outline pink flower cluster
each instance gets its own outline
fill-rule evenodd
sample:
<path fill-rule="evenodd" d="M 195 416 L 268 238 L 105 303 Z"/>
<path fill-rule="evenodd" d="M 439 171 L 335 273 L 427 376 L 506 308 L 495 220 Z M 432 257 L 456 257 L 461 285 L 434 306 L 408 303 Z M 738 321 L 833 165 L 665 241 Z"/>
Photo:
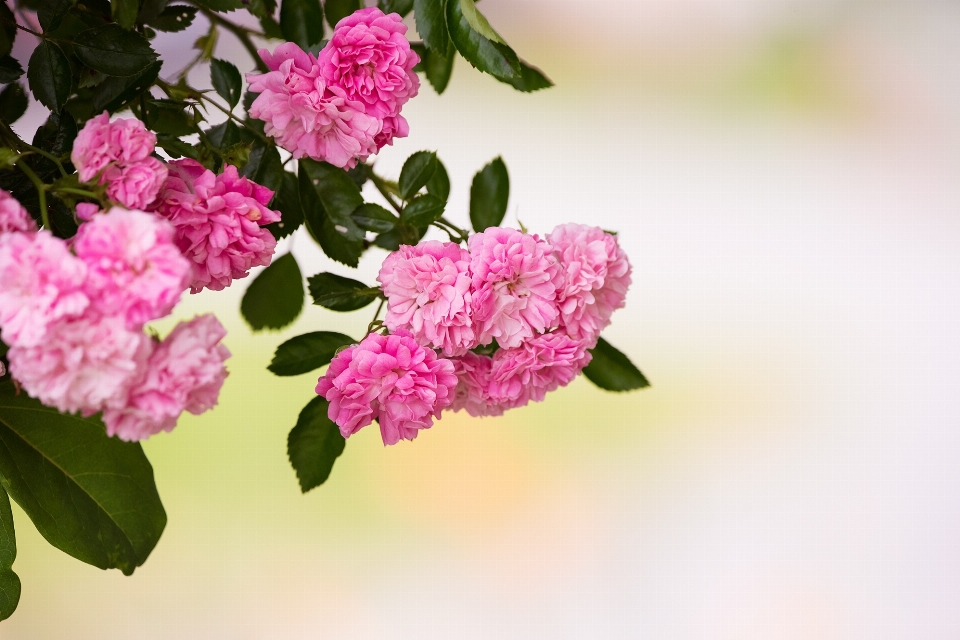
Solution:
<path fill-rule="evenodd" d="M 144 334 L 144 323 L 168 315 L 188 285 L 191 265 L 174 243 L 174 227 L 154 214 L 117 207 L 88 217 L 70 244 L 45 230 L 4 228 L 0 235 L 0 337 L 8 346 L 9 371 L 28 394 L 61 411 L 91 415 L 102 411 L 108 433 L 126 440 L 139 440 L 173 427 L 183 410 L 199 413 L 213 406 L 227 373 L 223 363 L 230 353 L 219 343 L 225 333 L 214 316 L 203 316 L 181 324 L 161 343 Z"/>
<path fill-rule="evenodd" d="M 378 418 L 385 445 L 416 437 L 417 430 L 429 427 L 443 409 L 466 410 L 471 416 L 493 416 L 544 398 L 547 393 L 570 383 L 591 360 L 591 351 L 614 311 L 623 306 L 631 278 L 631 265 L 614 236 L 594 227 L 567 223 L 556 228 L 546 240 L 509 228 L 491 228 L 470 238 L 467 251 L 456 244 L 427 241 L 415 246 L 403 246 L 385 259 L 378 278 L 388 305 L 384 323 L 392 335 L 373 334 L 338 355 L 315 389 L 330 402 L 329 415 L 346 437 Z M 488 345 L 489 356 L 473 351 Z"/>
<path fill-rule="evenodd" d="M 297 158 L 307 157 L 328 162 L 342 168 L 351 168 L 398 137 L 405 137 L 409 131 L 408 123 L 400 114 L 402 106 L 419 91 L 419 79 L 412 69 L 420 60 L 405 38 L 407 28 L 398 14 L 385 15 L 380 9 L 372 7 L 353 12 L 338 23 L 329 42 L 316 57 L 292 43 L 283 43 L 271 53 L 265 49 L 258 52 L 270 71 L 264 74 L 247 74 L 250 90 L 260 94 L 251 105 L 248 115 L 265 121 L 265 132 Z"/>

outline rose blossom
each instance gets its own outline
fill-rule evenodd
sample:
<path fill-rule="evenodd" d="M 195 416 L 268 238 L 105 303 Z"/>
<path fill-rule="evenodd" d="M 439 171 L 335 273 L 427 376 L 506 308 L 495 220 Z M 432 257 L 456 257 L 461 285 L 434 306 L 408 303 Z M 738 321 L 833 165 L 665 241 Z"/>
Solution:
<path fill-rule="evenodd" d="M 533 337 L 517 348 L 500 350 L 494 353 L 487 394 L 496 402 L 507 408 L 522 407 L 532 400 L 538 402 L 543 400 L 546 393 L 569 384 L 590 361 L 592 357 L 584 344 L 561 332 L 552 332 Z"/>
<path fill-rule="evenodd" d="M 570 223 L 556 227 L 549 236 L 550 243 L 554 246 L 564 274 L 564 283 L 559 292 L 558 301 L 561 314 L 561 322 L 567 334 L 576 339 L 582 339 L 591 346 L 596 343 L 602 329 L 609 325 L 611 315 L 615 310 L 624 306 L 626 293 L 631 281 L 631 266 L 625 252 L 619 247 L 616 237 L 596 227 Z"/>
<path fill-rule="evenodd" d="M 219 392 L 228 374 L 224 365 L 225 360 L 231 356 L 229 350 L 220 342 L 227 332 L 213 315 L 207 314 L 179 324 L 163 342 L 156 346 L 146 363 L 140 376 L 133 384 L 123 405 L 110 407 L 104 411 L 103 418 L 108 434 L 126 441 L 142 440 L 162 431 L 171 431 L 184 410 L 199 415 L 217 404 Z"/>
<path fill-rule="evenodd" d="M 108 111 L 88 120 L 75 139 L 71 155 L 71 161 L 77 169 L 80 181 L 85 182 L 90 180 L 111 163 L 123 165 L 134 163 L 149 157 L 154 151 L 156 143 L 155 135 L 147 130 L 143 122 L 135 118 L 119 118 L 111 123 Z"/>
<path fill-rule="evenodd" d="M 396 444 L 400 439 L 414 440 L 420 429 L 429 428 L 442 409 L 451 404 L 457 383 L 453 363 L 418 345 L 410 335 L 404 332 L 387 336 L 371 333 L 358 344 L 348 347 L 334 358 L 324 376 L 319 379 L 315 392 L 329 400 L 328 417 L 340 427 L 341 434 L 346 438 L 377 418 L 379 422 L 384 445 Z"/>
<path fill-rule="evenodd" d="M 145 209 L 153 203 L 167 178 L 168 172 L 166 165 L 154 157 L 149 157 L 130 164 L 108 166 L 100 181 L 107 184 L 107 195 L 113 200 L 127 207 L 134 209 Z"/>
<path fill-rule="evenodd" d="M 470 315 L 470 291 L 471 281 L 469 273 L 470 254 L 458 245 L 450 242 L 427 241 L 414 246 L 403 245 L 384 260 L 378 278 L 388 302 L 385 324 L 393 332 L 402 329 L 409 330 L 420 345 L 441 349 L 446 356 L 461 354 L 477 345 Z"/>
<path fill-rule="evenodd" d="M 374 138 L 380 133 L 381 125 L 379 120 L 366 114 L 364 104 L 356 99 L 349 99 L 344 88 L 327 85 L 322 77 L 316 58 L 293 43 L 288 42 L 278 46 L 272 54 L 266 50 L 259 50 L 261 58 L 270 70 L 267 74 L 246 74 L 250 91 L 260 93 L 249 108 L 249 116 L 265 121 L 265 133 L 275 138 L 277 143 L 298 158 L 307 157 L 328 162 L 340 168 L 353 168 L 359 159 L 364 160 L 378 150 Z"/>
<path fill-rule="evenodd" d="M 129 328 L 138 330 L 148 321 L 165 316 L 170 313 L 189 283 L 191 264 L 181 253 L 174 242 L 174 228 L 170 223 L 156 216 L 139 211 L 113 207 L 108 213 L 94 216 L 92 220 L 81 225 L 73 244 L 76 254 L 87 266 L 86 290 L 94 308 L 106 315 L 119 315 Z"/>
<path fill-rule="evenodd" d="M 44 341 L 48 325 L 62 318 L 80 316 L 90 303 L 82 288 L 87 274 L 86 265 L 70 253 L 65 242 L 44 229 L 34 234 L 14 233 L 0 234 L 0 338 L 10 346 L 32 346 Z"/>
<path fill-rule="evenodd" d="M 0 234 L 12 232 L 22 232 L 29 233 L 37 230 L 37 225 L 23 206 L 7 191 L 0 189 Z"/>
<path fill-rule="evenodd" d="M 467 352 L 461 356 L 452 359 L 458 381 L 453 402 L 450 408 L 454 411 L 466 410 L 468 414 L 474 417 L 495 416 L 503 416 L 504 409 L 509 407 L 503 406 L 498 399 L 494 399 L 490 394 L 491 386 L 491 373 L 493 365 L 493 359 L 489 356 Z"/>
<path fill-rule="evenodd" d="M 501 348 L 516 348 L 525 340 L 556 326 L 559 314 L 556 302 L 557 288 L 562 282 L 560 271 L 551 247 L 536 236 L 507 228 L 493 227 L 470 237 L 469 246 L 471 257 L 473 319 L 480 344 L 488 344 L 495 338 Z"/>
<path fill-rule="evenodd" d="M 169 177 L 155 205 L 159 214 L 169 220 L 176 227 L 176 242 L 182 252 L 193 264 L 191 291 L 195 294 L 205 287 L 212 290 L 221 290 L 230 285 L 233 280 L 246 277 L 252 267 L 270 265 L 277 241 L 264 226 L 280 220 L 280 213 L 266 207 L 272 198 L 273 191 L 240 176 L 235 166 L 227 165 L 219 176 L 192 159 L 183 159 L 169 163 Z"/>
<path fill-rule="evenodd" d="M 381 131 L 375 137 L 375 143 L 378 149 L 388 145 L 392 145 L 394 138 L 401 138 L 409 136 L 409 125 L 406 119 L 400 114 L 395 116 L 389 116 L 383 119 Z"/>

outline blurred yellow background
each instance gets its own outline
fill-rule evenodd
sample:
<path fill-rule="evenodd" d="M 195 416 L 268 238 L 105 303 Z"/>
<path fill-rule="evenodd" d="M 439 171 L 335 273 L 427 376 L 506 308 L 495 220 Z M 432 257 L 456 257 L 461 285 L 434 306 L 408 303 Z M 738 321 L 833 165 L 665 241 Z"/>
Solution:
<path fill-rule="evenodd" d="M 458 61 L 450 88 L 439 98 L 427 84 L 405 109 L 412 135 L 382 152 L 377 167 L 394 177 L 408 154 L 419 149 L 437 149 L 454 183 L 449 217 L 465 224 L 470 178 L 488 160 L 502 153 L 513 179 L 508 220 L 542 233 L 567 220 L 617 229 L 634 265 L 634 287 L 606 337 L 632 357 L 654 386 L 628 395 L 606 394 L 581 379 L 537 405 L 482 421 L 451 414 L 413 442 L 384 449 L 373 427 L 352 437 L 326 485 L 302 496 L 285 454 L 286 436 L 313 391 L 316 375 L 279 379 L 265 370 L 276 345 L 293 335 L 322 328 L 360 336 L 372 310 L 340 315 L 311 307 L 283 333 L 252 335 L 238 316 L 244 281 L 229 290 L 185 298 L 176 316 L 215 311 L 230 331 L 231 372 L 217 409 L 145 443 L 170 522 L 151 559 L 130 578 L 89 567 L 49 547 L 15 507 L 23 597 L 15 616 L 0 627 L 2 639 L 145 639 L 454 638 L 848 639 L 960 637 L 960 324 L 960 4 L 930 0 L 483 0 L 481 9 L 522 56 L 544 69 L 558 86 L 532 95 L 520 94 Z M 326 259 L 301 231 L 279 249 L 294 251 L 306 275 L 326 269 L 372 282 L 384 253 L 367 255 L 358 276 Z M 168 75 L 182 64 L 202 27 L 160 39 Z M 248 70 L 248 58 L 226 33 L 219 53 Z M 37 107 L 14 128 L 29 136 L 46 114 Z M 25 37 L 14 54 L 26 61 Z"/>

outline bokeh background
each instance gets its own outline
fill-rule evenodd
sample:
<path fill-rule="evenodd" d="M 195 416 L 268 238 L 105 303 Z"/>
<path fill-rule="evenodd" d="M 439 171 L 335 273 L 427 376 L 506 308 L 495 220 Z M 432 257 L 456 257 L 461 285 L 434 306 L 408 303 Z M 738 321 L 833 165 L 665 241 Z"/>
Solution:
<path fill-rule="evenodd" d="M 218 408 L 146 443 L 170 522 L 150 560 L 130 578 L 91 568 L 47 546 L 21 511 L 15 509 L 23 594 L 19 611 L 0 627 L 2 639 L 543 638 L 759 639 L 960 638 L 960 296 L 960 4 L 944 0 L 483 0 L 482 10 L 522 56 L 543 68 L 558 86 L 525 96 L 458 62 L 450 88 L 439 98 L 428 85 L 405 109 L 413 134 L 382 153 L 377 166 L 390 176 L 417 149 L 437 149 L 452 177 L 451 218 L 465 222 L 470 178 L 485 162 L 502 153 L 513 178 L 508 219 L 542 233 L 570 219 L 616 229 L 634 264 L 633 290 L 606 337 L 630 355 L 654 385 L 631 395 L 606 394 L 581 379 L 541 403 L 493 420 L 448 416 L 414 442 L 385 449 L 369 428 L 351 439 L 328 484 L 302 496 L 285 455 L 286 435 L 313 392 L 315 375 L 279 379 L 264 370 L 277 343 L 302 332 L 325 329 L 360 335 L 369 312 L 339 315 L 312 306 L 284 333 L 251 335 L 237 312 L 244 285 L 185 299 L 176 316 L 215 311 L 230 331 L 231 371 Z M 328 269 L 348 276 L 299 233 L 281 249 L 292 249 L 308 274 Z M 201 27 L 159 41 L 170 75 L 185 61 Z M 248 70 L 249 60 L 227 33 L 218 53 Z M 15 127 L 30 136 L 46 113 L 37 107 Z M 372 282 L 383 254 L 368 255 L 359 276 Z M 26 62 L 26 36 L 15 53 Z"/>

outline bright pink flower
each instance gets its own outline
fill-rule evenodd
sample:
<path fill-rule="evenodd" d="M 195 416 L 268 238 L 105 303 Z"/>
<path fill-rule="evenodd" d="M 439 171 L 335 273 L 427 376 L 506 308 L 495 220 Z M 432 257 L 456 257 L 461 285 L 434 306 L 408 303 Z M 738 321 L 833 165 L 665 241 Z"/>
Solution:
<path fill-rule="evenodd" d="M 273 191 L 240 176 L 234 166 L 228 164 L 219 176 L 190 158 L 169 163 L 169 177 L 155 205 L 159 214 L 169 220 L 176 228 L 176 242 L 182 252 L 193 264 L 191 291 L 196 293 L 203 289 L 221 290 L 230 285 L 233 280 L 246 277 L 252 267 L 270 264 L 276 245 L 275 237 L 263 226 L 280 220 L 280 213 L 266 208 L 273 195 Z"/>
<path fill-rule="evenodd" d="M 550 233 L 549 240 L 554 247 L 564 275 L 564 283 L 559 292 L 558 301 L 561 314 L 561 323 L 566 333 L 576 339 L 581 339 L 590 346 L 594 345 L 601 332 L 609 323 L 613 311 L 624 306 L 626 293 L 631 281 L 631 266 L 625 253 L 618 245 L 617 238 L 597 227 L 569 223 L 557 227 Z"/>
<path fill-rule="evenodd" d="M 448 356 L 461 354 L 477 345 L 470 315 L 470 291 L 471 281 L 469 273 L 470 255 L 457 244 L 429 241 L 413 246 L 403 245 L 384 260 L 378 278 L 388 302 L 385 324 L 393 332 L 403 329 L 409 331 L 420 345 L 439 349 Z"/>
<path fill-rule="evenodd" d="M 166 165 L 154 157 L 149 157 L 133 163 L 122 165 L 110 165 L 104 172 L 100 182 L 107 184 L 107 194 L 112 200 L 132 209 L 146 209 L 153 203 L 166 180 L 168 173 Z"/>
<path fill-rule="evenodd" d="M 128 328 L 138 330 L 147 322 L 165 316 L 170 313 L 189 284 L 191 264 L 180 252 L 174 241 L 174 228 L 169 222 L 151 214 L 114 207 L 107 214 L 94 216 L 92 220 L 81 225 L 73 244 L 76 254 L 87 266 L 88 277 L 85 283 L 85 289 L 94 308 L 103 314 L 122 317 Z"/>
<path fill-rule="evenodd" d="M 0 189 L 0 234 L 11 232 L 22 232 L 29 233 L 37 230 L 37 225 L 26 210 L 11 194 L 4 190 Z"/>
<path fill-rule="evenodd" d="M 472 352 L 468 352 L 459 357 L 452 358 L 455 368 L 455 374 L 458 380 L 454 400 L 450 408 L 454 411 L 466 410 L 468 414 L 474 417 L 497 416 L 503 415 L 504 409 L 510 407 L 502 405 L 499 398 L 495 399 L 490 395 L 493 360 L 490 356 L 476 354 Z"/>
<path fill-rule="evenodd" d="M 526 339 L 555 327 L 559 316 L 556 300 L 558 286 L 562 283 L 561 274 L 551 246 L 537 237 L 513 229 L 494 227 L 470 237 L 469 246 L 471 257 L 473 319 L 480 344 L 488 344 L 495 338 L 501 348 L 516 348 Z"/>
<path fill-rule="evenodd" d="M 259 54 L 270 70 L 267 74 L 246 74 L 250 90 L 260 94 L 250 106 L 249 116 L 265 121 L 265 133 L 275 138 L 278 144 L 298 158 L 307 157 L 328 162 L 338 167 L 351 168 L 378 150 L 374 139 L 381 130 L 380 120 L 366 114 L 364 104 L 356 99 L 350 99 L 342 87 L 327 85 L 321 75 L 317 59 L 293 43 L 283 43 L 272 53 L 262 49 Z"/>
<path fill-rule="evenodd" d="M 93 315 L 61 321 L 51 325 L 44 343 L 29 347 L 12 346 L 8 353 L 11 374 L 32 397 L 63 412 L 81 412 L 85 415 L 96 413 L 126 393 L 126 389 L 145 362 L 150 350 L 150 339 L 141 332 L 127 330 L 121 318 L 101 317 Z"/>
<path fill-rule="evenodd" d="M 77 218 L 82 221 L 88 221 L 93 218 L 93 216 L 100 212 L 100 208 L 97 204 L 84 202 L 81 202 L 76 204 L 76 210 Z"/>
<path fill-rule="evenodd" d="M 220 342 L 227 333 L 215 316 L 207 314 L 179 324 L 163 342 L 156 346 L 137 380 L 133 383 L 123 404 L 105 409 L 103 418 L 108 434 L 127 441 L 141 440 L 160 432 L 172 430 L 183 410 L 199 415 L 217 404 L 220 390 L 228 374 L 224 365 L 225 360 L 230 357 L 230 351 Z"/>
<path fill-rule="evenodd" d="M 487 394 L 504 408 L 514 408 L 526 405 L 529 401 L 542 402 L 546 393 L 569 384 L 590 361 L 592 356 L 585 345 L 561 332 L 553 332 L 532 337 L 517 348 L 499 350 L 494 355 Z"/>
<path fill-rule="evenodd" d="M 102 170 L 112 163 L 123 165 L 134 163 L 149 157 L 154 151 L 156 143 L 155 135 L 147 130 L 143 122 L 134 118 L 119 118 L 111 123 L 107 111 L 89 120 L 77 135 L 71 154 L 71 161 L 77 169 L 81 181 L 85 182 L 90 180 Z"/>
<path fill-rule="evenodd" d="M 7 345 L 29 347 L 44 342 L 48 326 L 63 318 L 80 316 L 86 310 L 89 300 L 82 287 L 87 274 L 86 265 L 70 253 L 65 242 L 44 230 L 32 234 L 18 233 L 0 233 L 0 335 Z"/>
<path fill-rule="evenodd" d="M 419 79 L 412 69 L 419 61 L 419 56 L 412 51 L 405 35 L 407 28 L 398 14 L 385 15 L 379 8 L 371 7 L 354 12 L 341 20 L 336 26 L 329 42 L 317 56 L 322 76 L 327 85 L 342 87 L 348 99 L 361 101 L 365 105 L 367 114 L 382 119 L 399 115 L 401 107 L 419 91 Z"/>
<path fill-rule="evenodd" d="M 401 439 L 413 440 L 420 429 L 429 428 L 442 409 L 451 404 L 457 383 L 453 362 L 437 357 L 436 353 L 417 344 L 406 332 L 387 336 L 371 333 L 357 345 L 350 346 L 335 357 L 324 376 L 319 379 L 316 391 L 330 402 L 328 416 L 338 425 L 343 436 L 348 437 L 375 419 L 379 421 L 382 439 L 385 445 L 395 444 Z"/>
<path fill-rule="evenodd" d="M 400 114 L 395 116 L 389 116 L 383 119 L 383 125 L 380 132 L 375 138 L 375 142 L 378 149 L 388 145 L 392 145 L 394 138 L 400 138 L 407 137 L 409 133 L 409 126 L 407 120 Z"/>

